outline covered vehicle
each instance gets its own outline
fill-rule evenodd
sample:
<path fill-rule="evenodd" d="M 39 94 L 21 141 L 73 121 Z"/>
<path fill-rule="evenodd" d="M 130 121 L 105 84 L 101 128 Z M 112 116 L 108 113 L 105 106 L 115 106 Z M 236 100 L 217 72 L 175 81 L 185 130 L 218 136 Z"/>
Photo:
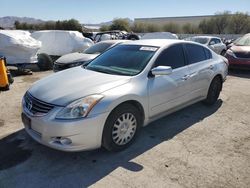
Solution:
<path fill-rule="evenodd" d="M 88 38 L 83 37 L 83 36 L 80 32 L 76 31 L 51 30 L 46 30 L 44 31 L 37 31 L 31 34 L 32 37 L 42 42 L 42 47 L 39 49 L 38 54 L 38 60 L 39 58 L 38 65 L 41 71 L 42 70 L 48 70 L 53 68 L 53 62 L 61 56 L 70 53 L 76 52 L 80 52 L 86 49 L 94 44 L 92 40 Z"/>
<path fill-rule="evenodd" d="M 21 66 L 25 64 L 32 63 L 36 63 L 38 62 L 37 55 L 38 50 L 41 48 L 41 42 L 31 37 L 29 32 L 28 31 L 16 30 L 0 30 L 0 56 L 2 56 L 6 57 L 7 63 L 8 65 Z"/>
<path fill-rule="evenodd" d="M 197 36 L 193 37 L 187 38 L 184 40 L 197 42 L 199 43 L 207 46 L 211 49 L 218 54 L 223 55 L 224 55 L 227 49 L 226 45 L 225 45 L 219 37 L 207 36 Z"/>
<path fill-rule="evenodd" d="M 54 71 L 55 72 L 63 70 L 77 66 L 79 66 L 83 64 L 88 62 L 93 59 L 106 50 L 116 45 L 126 41 L 127 40 L 106 40 L 108 41 L 103 41 L 93 45 L 82 52 L 80 53 L 78 52 L 67 54 L 63 56 L 62 56 L 55 61 L 53 69 Z"/>
<path fill-rule="evenodd" d="M 178 36 L 175 34 L 168 32 L 155 32 L 151 33 L 147 33 L 142 36 L 141 39 L 178 39 Z"/>
<path fill-rule="evenodd" d="M 83 36 L 80 32 L 76 31 L 70 31 L 52 30 L 49 30 L 45 31 L 38 31 L 31 34 L 32 37 L 42 42 L 42 46 L 39 50 L 38 53 L 45 53 L 51 56 L 61 56 L 69 53 L 76 52 L 80 52 L 84 50 L 93 45 L 93 42 L 88 38 L 83 37 Z"/>
<path fill-rule="evenodd" d="M 250 33 L 243 36 L 243 37 L 234 42 L 232 47 L 226 51 L 225 57 L 228 59 L 229 64 L 229 68 L 248 69 L 250 69 Z"/>

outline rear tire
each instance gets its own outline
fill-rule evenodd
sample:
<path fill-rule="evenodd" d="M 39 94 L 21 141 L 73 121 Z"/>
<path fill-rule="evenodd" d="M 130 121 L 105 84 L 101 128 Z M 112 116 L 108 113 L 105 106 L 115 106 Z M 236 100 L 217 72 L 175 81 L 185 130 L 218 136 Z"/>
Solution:
<path fill-rule="evenodd" d="M 207 105 L 211 105 L 215 104 L 218 99 L 219 96 L 222 89 L 222 81 L 220 77 L 218 76 L 216 76 L 212 81 L 209 88 L 208 92 L 207 97 L 203 102 Z"/>
<path fill-rule="evenodd" d="M 126 103 L 119 106 L 112 111 L 108 117 L 105 124 L 103 132 L 102 141 L 102 146 L 106 149 L 110 151 L 119 151 L 124 149 L 131 145 L 135 139 L 141 126 L 143 121 L 140 115 L 140 111 L 134 106 Z"/>
<path fill-rule="evenodd" d="M 52 58 L 48 55 L 44 53 L 40 54 L 38 54 L 38 64 L 37 64 L 40 70 L 42 71 L 51 70 L 53 67 L 53 62 Z"/>
<path fill-rule="evenodd" d="M 139 40 L 140 39 L 138 35 L 134 34 L 130 34 L 127 38 L 129 40 Z"/>

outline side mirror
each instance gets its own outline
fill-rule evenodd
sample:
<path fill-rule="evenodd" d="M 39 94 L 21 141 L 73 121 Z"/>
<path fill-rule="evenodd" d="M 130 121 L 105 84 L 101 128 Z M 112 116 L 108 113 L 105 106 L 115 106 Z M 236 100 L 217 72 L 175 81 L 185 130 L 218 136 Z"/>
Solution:
<path fill-rule="evenodd" d="M 158 66 L 154 68 L 151 70 L 152 75 L 156 76 L 157 75 L 168 75 L 172 73 L 172 68 L 169 66 Z"/>
<path fill-rule="evenodd" d="M 215 43 L 216 42 L 212 41 L 208 44 L 211 45 L 215 45 Z"/>

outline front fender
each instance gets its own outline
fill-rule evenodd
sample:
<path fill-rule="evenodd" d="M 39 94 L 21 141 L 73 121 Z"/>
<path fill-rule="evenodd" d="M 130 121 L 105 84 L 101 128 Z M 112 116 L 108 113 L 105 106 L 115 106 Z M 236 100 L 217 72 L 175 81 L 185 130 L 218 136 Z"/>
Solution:
<path fill-rule="evenodd" d="M 127 101 L 135 101 L 141 104 L 142 107 L 144 111 L 145 117 L 146 119 L 148 116 L 148 94 L 146 85 L 142 84 L 133 84 L 130 82 L 128 83 L 120 86 L 107 91 L 103 92 L 104 97 L 92 110 L 89 115 L 91 116 L 94 115 L 109 112 L 109 113 L 115 108 L 121 104 Z"/>

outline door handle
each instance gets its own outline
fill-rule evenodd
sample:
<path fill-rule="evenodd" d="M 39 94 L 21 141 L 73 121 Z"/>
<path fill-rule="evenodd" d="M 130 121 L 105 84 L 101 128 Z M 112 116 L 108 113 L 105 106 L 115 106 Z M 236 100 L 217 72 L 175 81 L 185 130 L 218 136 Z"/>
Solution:
<path fill-rule="evenodd" d="M 182 77 L 182 80 L 185 81 L 189 79 L 190 75 L 186 75 Z"/>
<path fill-rule="evenodd" d="M 211 65 L 207 68 L 210 69 L 212 70 L 214 67 L 214 65 Z"/>

